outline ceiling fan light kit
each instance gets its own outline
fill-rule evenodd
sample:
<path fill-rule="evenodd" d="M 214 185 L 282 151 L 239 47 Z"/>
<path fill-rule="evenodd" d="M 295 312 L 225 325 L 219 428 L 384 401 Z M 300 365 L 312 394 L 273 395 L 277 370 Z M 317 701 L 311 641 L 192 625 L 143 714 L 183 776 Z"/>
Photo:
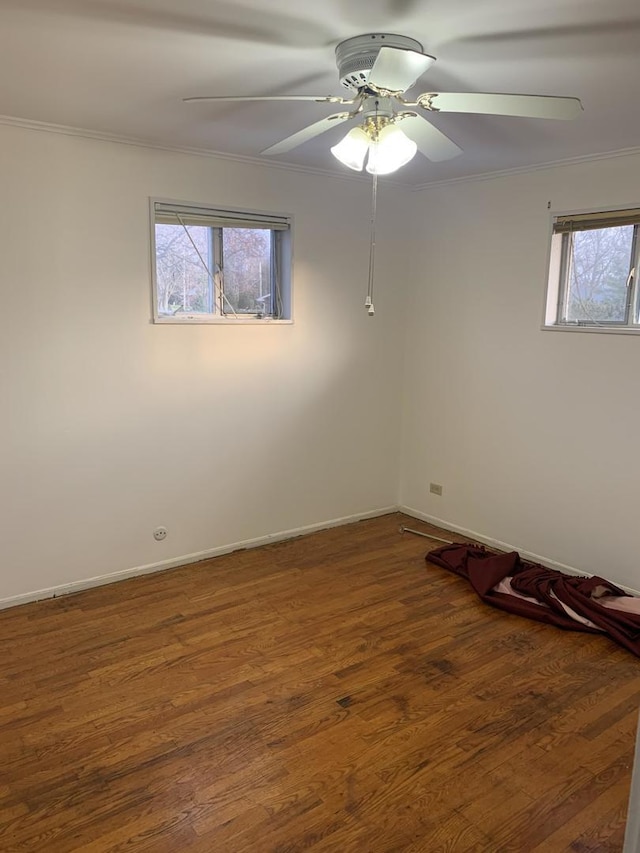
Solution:
<path fill-rule="evenodd" d="M 379 131 L 370 145 L 366 171 L 372 174 L 383 175 L 392 173 L 410 161 L 414 156 L 417 150 L 417 145 L 404 134 L 402 130 L 394 124 L 387 124 Z"/>
<path fill-rule="evenodd" d="M 404 132 L 388 119 L 382 117 L 377 120 L 369 118 L 362 127 L 357 127 L 348 132 L 341 142 L 331 148 L 331 153 L 344 165 L 356 171 L 362 171 L 368 153 L 366 169 L 367 173 L 380 175 L 391 174 L 411 160 L 417 151 L 417 144 L 408 138 Z"/>
<path fill-rule="evenodd" d="M 341 141 L 330 149 L 335 158 L 347 167 L 356 171 L 362 171 L 369 148 L 370 140 L 366 132 L 363 128 L 358 126 L 349 131 Z"/>

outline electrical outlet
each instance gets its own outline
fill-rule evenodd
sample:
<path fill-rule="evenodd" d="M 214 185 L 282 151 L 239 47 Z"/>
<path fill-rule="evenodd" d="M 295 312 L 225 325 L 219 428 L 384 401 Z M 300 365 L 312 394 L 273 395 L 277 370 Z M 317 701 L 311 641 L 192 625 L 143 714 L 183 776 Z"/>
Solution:
<path fill-rule="evenodd" d="M 154 539 L 158 541 L 162 541 L 167 537 L 168 533 L 167 529 L 162 526 L 158 526 L 160 527 L 155 528 L 153 532 Z"/>
<path fill-rule="evenodd" d="M 443 488 L 442 485 L 434 483 L 430 483 L 430 493 L 431 493 L 438 496 L 442 496 L 443 492 Z"/>

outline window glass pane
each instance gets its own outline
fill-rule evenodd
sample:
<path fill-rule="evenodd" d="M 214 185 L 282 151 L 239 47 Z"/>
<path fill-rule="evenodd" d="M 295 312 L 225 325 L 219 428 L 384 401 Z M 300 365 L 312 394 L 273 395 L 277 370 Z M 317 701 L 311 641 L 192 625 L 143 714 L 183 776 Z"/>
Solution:
<path fill-rule="evenodd" d="M 222 234 L 222 250 L 224 281 L 224 313 L 243 313 L 273 315 L 272 294 L 272 235 L 269 229 L 229 228 L 224 227 Z"/>
<path fill-rule="evenodd" d="M 628 294 L 627 283 L 631 262 L 634 226 L 628 225 L 575 232 L 568 236 L 570 251 L 568 275 L 565 322 L 625 322 Z"/>
<path fill-rule="evenodd" d="M 210 239 L 211 229 L 203 226 L 191 226 L 156 224 L 155 229 L 156 258 L 157 300 L 158 315 L 165 316 L 212 312 L 211 284 L 207 270 L 198 253 L 202 256 L 208 268 L 213 272 L 210 254 Z"/>

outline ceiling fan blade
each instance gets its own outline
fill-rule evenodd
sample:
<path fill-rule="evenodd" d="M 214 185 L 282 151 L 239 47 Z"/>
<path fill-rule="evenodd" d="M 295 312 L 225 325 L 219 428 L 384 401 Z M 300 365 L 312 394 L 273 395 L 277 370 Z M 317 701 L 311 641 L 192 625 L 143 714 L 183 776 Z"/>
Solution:
<path fill-rule="evenodd" d="M 448 137 L 423 117 L 415 114 L 408 114 L 401 117 L 401 128 L 411 140 L 416 143 L 421 153 L 434 163 L 454 158 L 462 153 L 461 149 Z"/>
<path fill-rule="evenodd" d="M 575 119 L 583 109 L 579 99 L 564 97 L 510 94 L 466 93 L 446 93 L 426 93 L 417 97 L 417 104 L 428 110 L 447 112 L 469 113 L 554 119 Z"/>
<path fill-rule="evenodd" d="M 355 100 L 345 99 L 339 96 L 307 96 L 289 95 L 287 96 L 199 96 L 183 98 L 183 102 L 232 102 L 255 101 L 305 101 L 323 103 L 354 104 Z"/>
<path fill-rule="evenodd" d="M 262 151 L 260 154 L 273 155 L 285 153 L 338 125 L 352 117 L 352 113 L 347 112 L 330 115 L 306 127 L 272 146 Z"/>
<path fill-rule="evenodd" d="M 322 47 L 335 41 L 337 33 L 318 20 L 311 20 L 303 14 L 297 16 L 279 13 L 273 9 L 265 9 L 262 13 L 256 9 L 248 10 L 245 5 L 231 0 L 218 0 L 214 3 L 162 3 L 152 0 L 133 2 L 129 0 L 41 0 L 2 0 L 2 6 L 51 14 L 78 15 L 103 21 L 168 31 L 174 36 L 177 32 L 194 34 L 200 37 L 209 36 L 215 39 L 231 39 L 242 42 L 255 43 L 300 49 Z"/>
<path fill-rule="evenodd" d="M 419 9 L 422 4 L 423 0 L 388 0 L 389 10 L 389 14 L 399 16 L 408 15 Z"/>
<path fill-rule="evenodd" d="M 522 59 L 531 57 L 536 59 L 560 56 L 566 60 L 567 56 L 586 55 L 590 52 L 593 56 L 603 57 L 613 53 L 617 55 L 637 49 L 637 41 L 640 30 L 640 19 L 636 16 L 612 21 L 604 11 L 604 17 L 596 21 L 581 21 L 575 20 L 570 23 L 494 31 L 465 35 L 447 43 L 447 57 L 495 61 L 496 57 Z"/>
<path fill-rule="evenodd" d="M 435 57 L 402 48 L 382 47 L 379 52 L 368 77 L 368 84 L 380 89 L 396 92 L 404 92 L 414 84 L 417 80 L 435 61 Z"/>

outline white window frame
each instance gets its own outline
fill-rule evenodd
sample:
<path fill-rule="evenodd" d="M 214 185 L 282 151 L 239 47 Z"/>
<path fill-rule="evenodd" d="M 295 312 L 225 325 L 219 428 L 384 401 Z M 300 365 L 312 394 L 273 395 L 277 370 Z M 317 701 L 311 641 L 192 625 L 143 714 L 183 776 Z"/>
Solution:
<path fill-rule="evenodd" d="M 639 313 L 640 295 L 640 206 L 636 203 L 590 209 L 551 212 L 549 221 L 547 269 L 547 281 L 543 315 L 542 330 L 549 331 L 577 332 L 632 335 L 640 335 L 640 318 Z M 566 235 L 557 233 L 556 224 L 559 220 L 575 217 L 590 218 L 596 221 L 600 218 L 605 219 L 608 214 L 614 214 L 623 211 L 633 211 L 638 216 L 631 253 L 631 266 L 627 285 L 629 289 L 627 303 L 627 317 L 625 321 L 591 321 L 565 322 L 561 320 L 561 302 L 566 291 L 567 258 Z M 637 323 L 632 322 L 634 315 L 639 317 Z"/>
<path fill-rule="evenodd" d="M 150 197 L 149 203 L 151 251 L 152 305 L 152 323 L 158 324 L 292 325 L 292 279 L 293 259 L 292 244 L 293 218 L 290 214 L 241 209 L 226 206 L 222 207 L 202 203 L 155 197 Z M 238 314 L 216 310 L 211 313 L 182 314 L 169 316 L 159 314 L 156 259 L 155 228 L 159 211 L 181 211 L 185 216 L 201 214 L 212 218 L 212 227 L 223 228 L 215 222 L 227 223 L 227 227 L 233 227 L 234 221 L 249 228 L 251 223 L 264 226 L 272 225 L 273 275 L 278 277 L 277 283 L 281 314 L 277 317 L 265 315 L 261 317 L 256 314 Z M 215 288 L 213 280 L 210 287 Z"/>

